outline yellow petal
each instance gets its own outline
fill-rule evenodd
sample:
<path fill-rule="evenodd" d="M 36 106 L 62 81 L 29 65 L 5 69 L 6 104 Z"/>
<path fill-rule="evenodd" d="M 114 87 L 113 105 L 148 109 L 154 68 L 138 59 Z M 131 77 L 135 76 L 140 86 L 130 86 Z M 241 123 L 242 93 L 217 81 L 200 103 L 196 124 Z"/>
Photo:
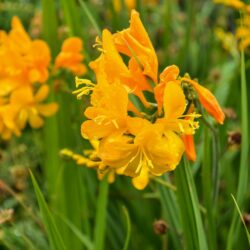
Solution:
<path fill-rule="evenodd" d="M 184 81 L 186 81 L 192 85 L 196 91 L 198 95 L 199 100 L 202 105 L 207 112 L 212 116 L 213 116 L 218 123 L 223 124 L 225 117 L 225 115 L 220 106 L 216 98 L 209 90 L 191 79 L 183 78 Z"/>
<path fill-rule="evenodd" d="M 38 113 L 33 110 L 30 110 L 29 113 L 29 118 L 28 116 L 29 123 L 32 128 L 39 128 L 43 126 L 44 122 L 42 118 L 38 115 Z"/>
<path fill-rule="evenodd" d="M 46 99 L 49 93 L 49 86 L 45 84 L 43 85 L 42 85 L 36 93 L 35 96 L 35 101 L 37 102 L 41 102 L 45 99 Z"/>
<path fill-rule="evenodd" d="M 169 82 L 166 86 L 164 92 L 164 99 L 163 103 L 164 111 L 164 117 L 167 119 L 175 118 L 179 118 L 184 112 L 186 107 L 186 103 L 185 96 L 181 87 L 175 83 L 171 82 Z"/>
<path fill-rule="evenodd" d="M 126 136 L 111 136 L 109 137 L 101 140 L 99 148 L 99 155 L 103 162 L 103 164 L 112 168 L 121 168 L 127 166 L 136 156 L 138 151 L 138 147 L 133 144 L 128 143 L 132 139 Z M 134 176 L 136 175 L 133 170 L 131 174 L 131 175 Z M 128 174 L 132 171 L 129 171 L 125 174 Z"/>
<path fill-rule="evenodd" d="M 193 135 L 183 135 L 182 138 L 185 146 L 185 150 L 186 154 L 188 160 L 195 161 L 196 161 L 197 155 L 196 157 L 196 152 L 195 147 Z"/>
<path fill-rule="evenodd" d="M 110 123 L 106 125 L 99 125 L 94 122 L 95 121 L 89 120 L 84 122 L 83 122 L 81 126 L 81 133 L 84 138 L 93 139 L 97 139 L 105 137 L 112 133 L 114 130 L 114 125 Z"/>
<path fill-rule="evenodd" d="M 21 87 L 12 92 L 10 98 L 10 103 L 17 105 L 24 105 L 28 104 L 33 103 L 34 99 L 33 91 L 31 86 L 23 86 L 25 87 Z"/>
<path fill-rule="evenodd" d="M 28 111 L 26 109 L 22 109 L 19 113 L 17 120 L 18 127 L 21 129 L 23 129 L 26 125 L 28 118 Z"/>
<path fill-rule="evenodd" d="M 132 181 L 134 187 L 139 190 L 142 190 L 148 185 L 149 181 L 148 170 L 146 168 L 142 168 L 142 169 L 139 176 L 133 178 Z"/>
<path fill-rule="evenodd" d="M 58 108 L 58 104 L 56 103 L 47 103 L 49 104 L 44 104 L 38 105 L 36 106 L 37 110 L 39 113 L 40 114 L 46 117 L 54 115 L 57 112 Z"/>
<path fill-rule="evenodd" d="M 149 143 L 148 148 L 148 155 L 150 155 L 154 168 L 150 169 L 150 171 L 152 174 L 157 176 L 162 174 L 166 172 L 174 170 L 179 163 L 184 152 L 184 146 L 183 142 L 180 137 L 173 132 L 169 130 L 164 132 L 164 137 L 161 137 L 154 135 Z"/>

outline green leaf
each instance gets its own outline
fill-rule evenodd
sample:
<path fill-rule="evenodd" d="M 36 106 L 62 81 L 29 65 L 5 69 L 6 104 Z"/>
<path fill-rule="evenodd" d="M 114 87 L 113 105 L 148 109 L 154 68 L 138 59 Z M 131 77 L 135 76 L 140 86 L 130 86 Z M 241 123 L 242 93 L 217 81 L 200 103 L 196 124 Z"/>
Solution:
<path fill-rule="evenodd" d="M 92 250 L 94 249 L 93 243 L 90 241 L 89 237 L 85 235 L 72 223 L 66 218 L 59 214 L 58 213 L 59 218 L 66 224 L 77 237 L 87 248 L 87 249 Z"/>
<path fill-rule="evenodd" d="M 249 233 L 243 217 L 240 209 L 234 196 L 231 194 L 233 200 L 235 204 L 237 210 L 239 214 L 241 220 L 244 226 L 248 240 L 249 245 L 250 247 L 250 235 Z"/>
<path fill-rule="evenodd" d="M 97 209 L 95 223 L 94 236 L 94 240 L 95 250 L 103 250 L 104 248 L 106 229 L 107 207 L 108 197 L 108 192 L 109 186 L 108 182 L 108 178 L 107 174 L 101 182 L 100 181 L 99 190 L 99 194 L 97 202 Z"/>
<path fill-rule="evenodd" d="M 49 240 L 52 249 L 55 250 L 66 250 L 66 249 L 65 245 L 56 225 L 54 218 L 50 211 L 43 195 L 40 189 L 36 180 L 31 171 L 30 172 L 30 173 L 32 181 L 35 191 L 40 210 Z"/>
<path fill-rule="evenodd" d="M 101 36 L 102 33 L 95 19 L 92 14 L 89 10 L 86 3 L 83 0 L 79 0 L 79 2 L 81 6 L 89 20 L 92 25 L 95 29 L 98 35 Z"/>
<path fill-rule="evenodd" d="M 123 249 L 123 250 L 127 250 L 129 246 L 129 243 L 131 235 L 131 224 L 129 214 L 127 208 L 124 206 L 122 207 L 125 215 L 127 227 L 127 231 L 125 243 Z"/>
<path fill-rule="evenodd" d="M 238 185 L 236 197 L 237 202 L 239 206 L 243 206 L 244 202 L 244 198 L 247 192 L 248 180 L 248 154 L 249 150 L 248 135 L 248 110 L 247 89 L 247 85 L 245 67 L 245 60 L 244 51 L 241 51 L 241 134 L 242 132 L 241 146 L 240 167 L 239 174 Z M 239 232 L 239 225 L 240 221 L 238 217 L 236 209 L 234 209 L 232 222 L 230 228 L 228 236 L 227 245 L 227 250 L 231 250 L 234 249 L 234 243 L 235 239 Z"/>
<path fill-rule="evenodd" d="M 183 229 L 184 237 L 186 241 L 185 244 L 188 247 L 186 248 L 192 250 L 197 249 L 208 250 L 207 242 L 206 239 L 203 225 L 200 212 L 200 207 L 197 195 L 193 178 L 191 174 L 190 167 L 187 160 L 184 158 L 182 165 L 178 166 L 175 172 L 175 178 L 177 189 L 177 194 L 181 212 L 183 225 Z"/>
<path fill-rule="evenodd" d="M 180 240 L 182 229 L 180 221 L 180 213 L 178 205 L 174 191 L 169 188 L 164 187 L 162 184 L 158 184 L 157 187 L 159 192 L 160 198 L 162 204 L 164 216 L 165 219 L 169 225 L 171 229 L 170 232 L 171 237 L 172 237 L 175 248 L 176 249 L 182 249 L 183 247 L 181 240 Z M 165 175 L 160 178 L 165 182 L 169 182 L 168 176 Z"/>

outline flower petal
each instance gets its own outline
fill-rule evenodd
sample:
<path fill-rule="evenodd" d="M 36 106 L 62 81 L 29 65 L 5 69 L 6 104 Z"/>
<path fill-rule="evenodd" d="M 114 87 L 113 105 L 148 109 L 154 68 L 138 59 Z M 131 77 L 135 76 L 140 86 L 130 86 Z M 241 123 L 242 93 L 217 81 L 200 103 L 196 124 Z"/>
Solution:
<path fill-rule="evenodd" d="M 40 114 L 46 117 L 54 115 L 57 111 L 59 106 L 58 105 L 57 103 L 50 103 L 46 104 L 41 104 L 36 106 L 37 110 L 39 113 Z"/>
<path fill-rule="evenodd" d="M 194 81 L 189 79 L 183 78 L 183 80 L 188 82 L 193 86 L 196 91 L 198 95 L 199 100 L 202 105 L 209 114 L 215 118 L 215 120 L 221 124 L 223 124 L 225 117 L 225 115 L 222 110 L 217 100 L 213 94 L 206 88 Z"/>
<path fill-rule="evenodd" d="M 163 103 L 164 111 L 164 117 L 167 119 L 179 118 L 184 112 L 186 107 L 186 101 L 185 96 L 181 87 L 175 83 L 173 82 L 169 82 L 166 86 L 164 92 L 164 99 Z"/>
<path fill-rule="evenodd" d="M 132 181 L 134 187 L 139 190 L 142 190 L 148 185 L 149 181 L 149 174 L 147 168 L 142 168 L 141 172 L 140 172 L 139 176 L 133 178 Z"/>
<path fill-rule="evenodd" d="M 35 101 L 37 102 L 41 102 L 45 100 L 43 99 L 46 99 L 49 93 L 49 86 L 45 84 L 43 84 L 36 93 L 35 96 Z"/>
<path fill-rule="evenodd" d="M 185 152 L 188 160 L 195 161 L 196 161 L 197 155 L 196 157 L 196 152 L 195 148 L 193 135 L 183 135 L 182 138 L 183 141 L 185 146 Z"/>

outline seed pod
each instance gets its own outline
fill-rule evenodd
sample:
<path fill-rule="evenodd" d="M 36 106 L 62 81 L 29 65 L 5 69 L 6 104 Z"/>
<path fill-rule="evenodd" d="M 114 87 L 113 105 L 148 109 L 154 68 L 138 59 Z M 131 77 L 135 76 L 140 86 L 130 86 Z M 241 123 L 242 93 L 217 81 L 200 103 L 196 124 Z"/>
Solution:
<path fill-rule="evenodd" d="M 153 227 L 155 234 L 160 235 L 165 234 L 167 231 L 168 227 L 167 223 L 163 220 L 156 220 L 153 225 Z"/>

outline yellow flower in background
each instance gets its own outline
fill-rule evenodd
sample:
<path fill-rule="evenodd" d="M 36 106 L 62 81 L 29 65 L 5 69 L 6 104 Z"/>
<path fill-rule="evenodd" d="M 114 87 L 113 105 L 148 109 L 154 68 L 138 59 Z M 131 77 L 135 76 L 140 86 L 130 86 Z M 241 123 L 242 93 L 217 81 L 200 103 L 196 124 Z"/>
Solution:
<path fill-rule="evenodd" d="M 113 7 L 116 13 L 120 13 L 121 10 L 124 5 L 130 14 L 131 10 L 136 9 L 137 4 L 137 0 L 112 0 L 113 4 Z M 161 1 L 157 0 L 143 0 L 142 3 L 143 5 L 148 6 L 154 6 L 156 5 Z"/>
<path fill-rule="evenodd" d="M 122 5 L 121 0 L 112 0 L 113 6 L 114 9 L 116 13 L 119 13 L 121 11 Z"/>
<path fill-rule="evenodd" d="M 236 9 L 240 9 L 238 10 L 245 8 L 245 3 L 239 0 L 214 0 L 212 1 L 216 4 L 222 4 L 227 6 L 232 7 Z"/>
<path fill-rule="evenodd" d="M 28 35 L 25 31 L 20 21 L 17 17 L 13 17 L 12 22 L 12 28 L 8 35 L 2 35 L 6 37 L 2 40 L 0 52 L 4 54 L 6 60 L 1 60 L 0 64 L 1 64 L 0 68 L 4 69 L 6 75 L 7 73 L 9 77 L 14 77 L 20 79 L 20 84 L 31 84 L 37 82 L 44 83 L 48 78 L 48 67 L 51 59 L 50 56 L 50 51 L 47 45 L 44 41 L 36 39 L 37 40 L 31 40 Z"/>
<path fill-rule="evenodd" d="M 55 62 L 55 68 L 57 69 L 62 68 L 67 69 L 76 75 L 80 76 L 86 73 L 86 68 L 84 64 L 82 62 L 84 58 L 83 54 L 80 52 L 83 50 L 83 46 L 82 41 L 80 38 L 76 37 L 72 37 L 67 39 L 63 42 L 63 44 L 61 50 L 61 51 L 57 56 Z"/>
<path fill-rule="evenodd" d="M 218 39 L 222 44 L 222 47 L 231 54 L 231 55 L 236 56 L 238 55 L 237 42 L 237 40 L 235 36 L 232 32 L 226 32 L 221 28 L 216 28 L 215 30 L 215 34 Z"/>
<path fill-rule="evenodd" d="M 238 26 L 237 30 L 236 31 L 236 37 L 239 41 L 239 48 L 244 50 L 245 49 L 250 45 L 250 14 L 245 14 L 243 17 L 242 21 L 242 25 Z"/>
<path fill-rule="evenodd" d="M 27 123 L 29 123 L 32 128 L 40 128 L 44 123 L 43 118 L 53 115 L 57 111 L 58 107 L 56 103 L 51 103 L 45 104 L 43 103 L 48 96 L 49 92 L 49 88 L 45 83 L 49 76 L 49 65 L 51 60 L 49 46 L 43 41 L 38 39 L 32 40 L 27 33 L 18 17 L 12 17 L 11 29 L 8 34 L 4 31 L 0 31 L 0 56 L 2 60 L 0 62 L 0 134 L 2 138 L 7 140 L 10 139 L 12 135 L 20 136 Z"/>
<path fill-rule="evenodd" d="M 125 5 L 128 10 L 130 11 L 135 8 L 136 8 L 136 2 L 138 1 L 134 0 L 124 0 Z"/>
<path fill-rule="evenodd" d="M 15 118 L 15 122 L 20 130 L 21 130 L 25 127 L 27 122 L 29 123 L 32 128 L 40 128 L 44 123 L 42 117 L 47 117 L 53 115 L 58 109 L 58 105 L 55 103 L 51 103 L 45 104 L 41 103 L 46 99 L 49 93 L 49 89 L 48 85 L 42 85 L 34 95 L 33 90 L 30 86 L 23 87 L 16 90 L 11 94 L 10 101 L 10 105 L 16 108 L 18 111 Z"/>
<path fill-rule="evenodd" d="M 16 136 L 20 136 L 20 131 L 15 122 L 14 119 L 18 111 L 19 110 L 14 107 L 13 106 L 4 104 L 5 105 L 0 104 L 0 133 L 1 137 L 5 140 L 9 140 L 14 133 Z"/>

